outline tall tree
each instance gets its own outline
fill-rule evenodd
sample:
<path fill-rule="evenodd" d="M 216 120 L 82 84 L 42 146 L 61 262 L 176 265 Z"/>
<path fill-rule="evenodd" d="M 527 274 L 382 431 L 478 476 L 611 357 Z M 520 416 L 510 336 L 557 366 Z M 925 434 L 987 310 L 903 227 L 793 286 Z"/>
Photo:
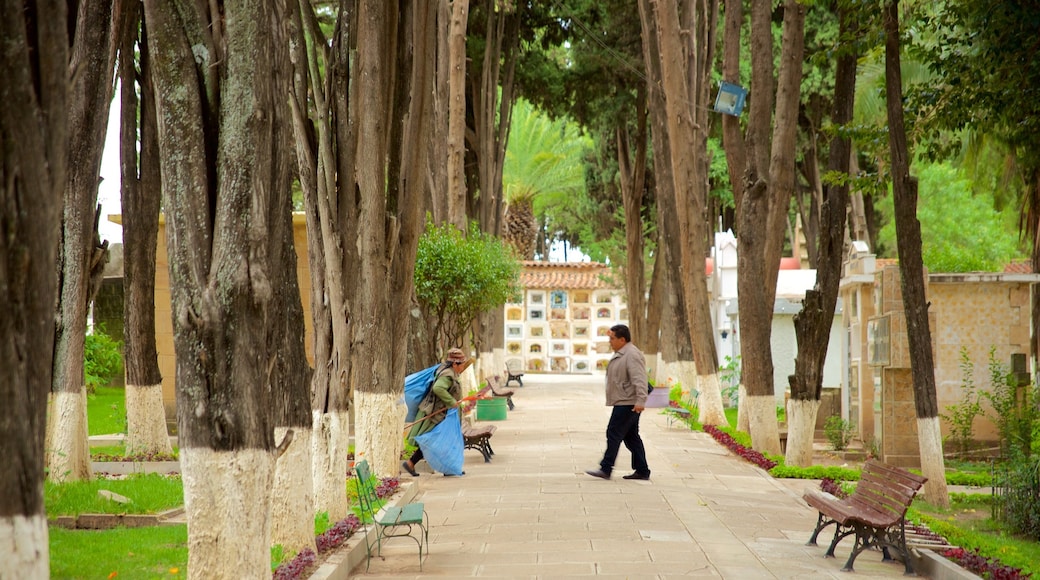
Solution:
<path fill-rule="evenodd" d="M 850 6 L 840 1 L 835 6 L 839 21 L 839 48 L 834 84 L 833 137 L 829 146 L 828 180 L 824 183 L 817 242 L 812 244 L 815 248 L 817 277 L 813 288 L 806 291 L 801 310 L 794 318 L 798 349 L 795 361 L 795 373 L 788 378 L 792 396 L 787 414 L 789 426 L 786 461 L 788 465 L 809 466 L 812 462 L 814 433 L 822 389 L 823 372 L 837 300 L 839 282 L 841 278 L 846 234 L 846 217 L 849 195 L 849 170 L 852 144 L 845 127 L 852 119 L 854 105 L 857 53 L 855 47 L 862 30 Z"/>
<path fill-rule="evenodd" d="M 525 99 L 519 99 L 513 108 L 513 118 L 502 177 L 503 196 L 507 203 L 503 239 L 513 246 L 521 259 L 530 260 L 534 258 L 539 230 L 539 207 L 569 202 L 585 188 L 583 157 L 591 143 L 575 122 L 564 119 L 551 119 Z"/>
<path fill-rule="evenodd" d="M 344 1 L 338 5 L 332 42 L 326 41 L 310 3 L 300 2 L 301 22 L 297 28 L 309 37 L 295 39 L 293 110 L 300 175 L 308 210 L 313 275 L 325 276 L 312 285 L 324 289 L 329 315 L 315 320 L 316 336 L 332 342 L 316 343 L 315 414 L 328 424 L 315 426 L 316 442 L 316 466 L 316 494 L 320 504 L 328 489 L 328 501 L 337 501 L 329 516 L 343 517 L 342 489 L 350 398 L 357 404 L 356 451 L 366 456 L 378 474 L 397 474 L 402 443 L 396 402 L 403 388 L 415 254 L 426 204 L 426 157 L 432 132 L 432 98 L 437 38 L 437 3 L 427 0 L 397 5 L 373 1 L 357 4 Z M 331 366 L 326 378 L 322 366 Z M 308 97 L 315 99 L 311 112 Z"/>
<path fill-rule="evenodd" d="M 725 146 L 732 180 L 740 172 L 740 181 L 734 181 L 738 244 L 738 300 L 741 322 L 741 353 L 742 375 L 747 394 L 744 404 L 748 414 L 753 447 L 760 452 L 780 453 L 770 339 L 777 278 L 787 221 L 787 212 L 795 182 L 795 150 L 804 40 L 803 29 L 806 6 L 794 0 L 784 0 L 779 72 L 776 87 L 774 116 L 774 61 L 771 4 L 764 2 L 753 2 L 751 12 L 752 95 L 745 143 L 732 119 L 724 119 Z M 733 82 L 737 65 L 728 59 L 733 55 L 727 48 L 724 79 Z M 738 18 L 742 14 L 736 2 L 727 2 L 727 18 Z M 731 28 L 727 26 L 726 45 L 738 41 Z"/>
<path fill-rule="evenodd" d="M 119 34 L 120 126 L 120 196 L 122 211 L 124 254 L 124 364 L 126 379 L 127 451 L 131 453 L 173 453 L 168 433 L 156 347 L 154 295 L 158 228 L 161 194 L 161 180 L 159 168 L 157 122 L 142 7 L 139 2 L 121 2 L 123 26 Z"/>
<path fill-rule="evenodd" d="M 57 481 L 86 479 L 92 476 L 89 453 L 84 365 L 84 347 L 88 308 L 100 284 L 104 266 L 107 261 L 107 243 L 97 241 L 96 204 L 102 154 L 110 100 L 112 96 L 116 48 L 113 38 L 112 0 L 91 0 L 78 3 L 69 66 L 73 70 L 69 118 L 69 159 L 65 196 L 60 263 L 59 294 L 54 353 L 54 372 L 47 430 L 47 451 L 48 477 Z"/>
<path fill-rule="evenodd" d="M 360 198 L 358 244 L 361 261 L 357 298 L 356 328 L 352 353 L 360 363 L 351 366 L 351 381 L 358 390 L 356 445 L 359 453 L 365 453 L 377 474 L 390 475 L 399 473 L 402 417 L 397 402 L 403 391 L 407 355 L 410 301 L 413 295 L 415 255 L 422 228 L 425 193 L 422 169 L 426 166 L 426 142 L 431 133 L 434 62 L 425 56 L 435 54 L 437 35 L 435 26 L 436 4 L 433 0 L 420 0 L 404 5 L 402 12 L 380 0 L 368 0 L 360 5 L 358 36 L 357 74 L 358 96 L 353 118 L 359 128 L 356 165 L 357 187 Z"/>
<path fill-rule="evenodd" d="M 917 179 L 910 174 L 910 163 L 903 109 L 903 97 L 900 58 L 901 47 L 898 0 L 891 0 L 884 8 L 883 17 L 885 36 L 886 97 L 889 125 L 889 147 L 901 282 L 907 338 L 909 348 L 922 471 L 928 480 L 925 486 L 925 497 L 934 505 L 949 507 L 949 497 L 946 485 L 941 429 L 937 399 L 931 334 L 928 317 L 928 303 L 925 291 L 925 272 L 922 257 L 922 243 L 920 223 L 917 218 Z"/>
<path fill-rule="evenodd" d="M 312 394 L 313 484 L 316 510 L 327 513 L 336 522 L 348 514 L 347 498 L 343 495 L 347 471 L 347 451 L 349 444 L 351 392 L 349 384 L 352 305 L 346 280 L 357 280 L 357 245 L 349 238 L 357 229 L 357 217 L 350 207 L 353 197 L 348 181 L 354 161 L 353 125 L 347 122 L 352 93 L 345 81 L 350 75 L 351 38 L 356 27 L 353 5 L 341 1 L 336 8 L 336 26 L 331 39 L 325 39 L 312 3 L 301 0 L 291 12 L 290 27 L 293 73 L 291 99 L 299 180 L 303 191 L 307 226 L 309 271 L 311 276 L 311 313 L 314 332 Z"/>
<path fill-rule="evenodd" d="M 939 78 L 907 96 L 912 103 L 934 112 L 928 118 L 931 131 L 953 130 L 964 136 L 962 129 L 970 129 L 975 135 L 984 134 L 1004 142 L 1014 154 L 1014 160 L 1005 160 L 1003 167 L 1016 167 L 1024 186 L 1020 228 L 1031 245 L 1033 272 L 1040 272 L 1040 99 L 1036 98 L 1036 87 L 1040 85 L 1040 61 L 1037 57 L 1036 37 L 1040 6 L 1035 2 L 980 3 L 967 0 L 945 0 L 941 3 L 924 5 L 932 10 L 928 16 L 936 33 L 934 41 L 924 48 L 928 66 Z M 1031 313 L 1034 332 L 1030 339 L 1034 370 L 1040 358 L 1040 293 L 1033 293 Z M 945 144 L 958 145 L 956 141 L 934 139 L 934 143 L 941 154 Z"/>
<path fill-rule="evenodd" d="M 469 204 L 468 215 L 477 219 L 482 231 L 497 236 L 502 236 L 504 216 L 502 188 L 502 176 L 515 96 L 515 71 L 520 49 L 521 18 L 530 7 L 518 4 L 484 0 L 471 6 L 467 49 L 474 67 L 467 67 L 467 83 L 469 90 L 467 133 L 471 135 L 469 148 L 476 162 L 476 178 L 467 183 Z M 476 370 L 485 374 L 504 368 L 504 311 L 496 309 L 479 317 L 475 334 L 476 349 L 482 360 L 489 361 L 490 367 L 482 362 Z"/>
<path fill-rule="evenodd" d="M 288 43 L 276 25 L 286 19 L 284 3 L 246 0 L 208 3 L 146 1 L 145 10 L 158 119 L 162 185 L 167 224 L 177 381 L 178 430 L 188 526 L 188 577 L 259 577 L 270 574 L 270 508 L 276 453 L 273 424 L 271 370 L 278 360 L 269 334 L 281 329 L 277 283 L 285 281 L 277 272 L 288 267 L 279 249 L 284 239 L 276 234 L 291 218 L 283 201 L 290 195 L 287 181 L 280 174 L 277 110 L 287 92 Z"/>
<path fill-rule="evenodd" d="M 66 186 L 67 110 L 69 87 L 69 33 L 66 2 L 6 0 L 0 9 L 0 31 L 6 45 L 0 63 L 0 101 L 0 246 L 0 341 L 0 451 L 5 459 L 0 468 L 0 534 L 0 578 L 44 579 L 49 577 L 48 529 L 43 495 L 47 396 L 51 387 L 55 305 L 58 294 L 57 264 L 60 240 L 62 196 Z"/>
<path fill-rule="evenodd" d="M 708 224 L 703 218 L 707 192 L 707 109 L 710 55 L 714 44 L 717 3 L 710 1 L 696 2 L 681 14 L 674 0 L 660 0 L 654 9 L 645 0 L 639 3 L 644 35 L 653 27 L 659 47 L 658 54 L 648 57 L 660 59 L 660 71 L 667 118 L 668 148 L 674 186 L 670 191 L 675 200 L 660 199 L 665 211 L 673 212 L 677 217 L 677 235 L 673 239 L 677 248 L 670 249 L 670 256 L 679 258 L 680 274 L 673 289 L 681 291 L 697 373 L 696 388 L 699 393 L 700 423 L 716 425 L 726 422 L 723 410 L 707 285 L 701 283 L 708 238 Z M 682 43 L 679 27 L 681 21 L 692 31 L 689 44 Z"/>

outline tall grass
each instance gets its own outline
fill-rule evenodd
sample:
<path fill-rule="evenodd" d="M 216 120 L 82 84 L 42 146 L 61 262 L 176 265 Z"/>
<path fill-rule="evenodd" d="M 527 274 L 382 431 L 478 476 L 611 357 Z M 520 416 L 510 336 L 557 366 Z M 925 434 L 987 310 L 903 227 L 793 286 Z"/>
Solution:
<path fill-rule="evenodd" d="M 119 528 L 108 530 L 68 530 L 51 526 L 49 531 L 50 573 L 52 578 L 71 579 L 93 579 L 119 578 L 148 580 L 155 579 L 183 578 L 187 576 L 188 551 L 186 525 L 137 528 Z"/>
<path fill-rule="evenodd" d="M 123 479 L 98 479 L 60 483 L 45 482 L 45 506 L 48 517 L 53 518 L 62 515 L 75 516 L 86 513 L 129 514 L 151 514 L 158 513 L 183 505 L 183 490 L 181 477 L 169 477 L 158 474 L 136 474 Z M 108 490 L 128 498 L 132 501 L 127 504 L 118 503 L 107 499 L 99 495 L 99 490 Z"/>

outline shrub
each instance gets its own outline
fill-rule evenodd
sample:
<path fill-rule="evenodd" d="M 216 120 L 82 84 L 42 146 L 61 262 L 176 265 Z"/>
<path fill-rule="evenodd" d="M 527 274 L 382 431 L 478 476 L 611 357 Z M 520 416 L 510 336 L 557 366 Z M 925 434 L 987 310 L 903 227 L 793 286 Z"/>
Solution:
<path fill-rule="evenodd" d="M 846 450 L 851 441 L 854 432 L 852 424 L 837 415 L 832 415 L 826 421 L 824 426 L 825 436 L 835 451 Z"/>
<path fill-rule="evenodd" d="M 726 356 L 724 365 L 720 366 L 718 375 L 721 385 L 721 392 L 724 405 L 730 407 L 737 407 L 739 400 L 739 388 L 741 377 L 740 355 L 734 357 Z"/>
<path fill-rule="evenodd" d="M 991 404 L 994 414 L 993 418 L 1000 434 L 1002 451 L 1006 455 L 1013 455 L 1017 453 L 1028 455 L 1032 452 L 1033 443 L 1036 438 L 1034 430 L 1039 423 L 1037 405 L 1040 401 L 1040 395 L 1028 384 L 1020 385 L 1014 374 L 1010 372 L 1004 364 L 996 359 L 995 347 L 991 347 L 989 354 L 989 368 L 991 384 L 991 391 L 982 394 Z"/>
<path fill-rule="evenodd" d="M 1018 533 L 1024 534 L 1035 540 L 1040 541 L 1040 504 L 1037 500 L 1040 495 L 1040 457 L 1016 454 L 1012 458 L 1003 463 L 995 475 L 995 486 L 999 488 L 999 494 L 996 498 L 998 516 L 1008 527 Z"/>
<path fill-rule="evenodd" d="M 105 333 L 102 325 L 96 325 L 93 332 L 86 335 L 84 346 L 84 365 L 87 394 L 91 395 L 95 393 L 98 387 L 106 385 L 110 380 L 121 372 L 123 367 L 122 354 L 122 344 Z"/>
<path fill-rule="evenodd" d="M 966 347 L 962 347 L 960 353 L 960 361 L 959 365 L 962 375 L 962 396 L 960 402 L 946 407 L 948 414 L 940 413 L 941 417 L 951 424 L 951 432 L 949 437 L 957 446 L 960 451 L 965 452 L 971 451 L 974 442 L 973 431 L 973 425 L 975 418 L 983 413 L 981 404 L 982 395 L 977 392 L 974 380 L 974 366 L 969 357 Z"/>

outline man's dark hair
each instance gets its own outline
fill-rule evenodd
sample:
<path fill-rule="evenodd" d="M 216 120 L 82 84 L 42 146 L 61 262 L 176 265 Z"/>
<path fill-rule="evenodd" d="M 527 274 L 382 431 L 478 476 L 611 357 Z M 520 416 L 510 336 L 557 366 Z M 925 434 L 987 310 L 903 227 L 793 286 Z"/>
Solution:
<path fill-rule="evenodd" d="M 631 343 L 631 335 L 630 330 L 628 326 L 623 324 L 619 324 L 609 328 L 616 338 L 623 338 L 627 343 Z"/>

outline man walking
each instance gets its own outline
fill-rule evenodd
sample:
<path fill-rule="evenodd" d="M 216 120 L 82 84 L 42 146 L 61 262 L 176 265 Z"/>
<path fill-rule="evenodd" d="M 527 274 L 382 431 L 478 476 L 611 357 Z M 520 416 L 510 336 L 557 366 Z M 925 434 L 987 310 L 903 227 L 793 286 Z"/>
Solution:
<path fill-rule="evenodd" d="M 651 472 L 647 464 L 643 442 L 639 434 L 639 417 L 644 409 L 648 393 L 647 369 L 643 353 L 631 343 L 631 333 L 626 325 L 619 324 L 612 327 L 608 333 L 609 343 L 615 353 L 609 362 L 606 373 L 606 406 L 614 406 L 606 430 L 607 447 L 599 469 L 586 471 L 588 475 L 609 480 L 622 441 L 631 453 L 633 473 L 623 476 L 624 479 L 649 480 Z"/>

